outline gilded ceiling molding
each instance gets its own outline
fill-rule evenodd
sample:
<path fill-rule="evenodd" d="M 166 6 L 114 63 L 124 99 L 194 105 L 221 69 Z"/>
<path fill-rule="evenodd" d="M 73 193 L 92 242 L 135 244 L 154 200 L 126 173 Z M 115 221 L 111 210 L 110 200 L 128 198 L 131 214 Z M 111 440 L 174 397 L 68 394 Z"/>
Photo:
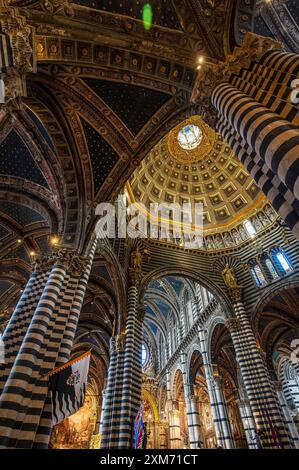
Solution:
<path fill-rule="evenodd" d="M 90 42 L 75 40 L 71 38 L 43 35 L 37 34 L 36 39 L 36 45 L 37 63 L 49 62 L 62 63 L 65 65 L 71 64 L 73 69 L 72 73 L 78 76 L 83 68 L 85 74 L 88 70 L 93 74 L 96 67 L 98 78 L 104 78 L 124 81 L 125 83 L 134 82 L 139 80 L 140 85 L 146 85 L 146 81 L 156 89 L 160 87 L 161 91 L 171 90 L 171 87 L 181 88 L 191 91 L 194 83 L 195 75 L 194 64 L 195 58 L 190 65 L 185 66 L 175 62 L 168 56 L 167 60 L 150 56 L 149 52 L 139 53 L 133 52 L 134 48 L 127 51 L 126 50 L 114 48 L 108 45 L 98 45 Z M 76 66 L 72 65 L 75 61 Z"/>
<path fill-rule="evenodd" d="M 76 32 L 77 37 L 82 37 L 82 41 L 93 41 L 96 35 L 98 43 L 107 44 L 113 47 L 119 47 L 142 54 L 155 56 L 165 60 L 170 60 L 189 66 L 193 66 L 195 54 L 207 53 L 209 44 L 204 42 L 201 34 L 194 34 L 153 24 L 149 31 L 145 31 L 142 20 L 136 19 L 126 15 L 117 14 L 72 3 L 67 0 L 40 0 L 44 11 L 47 3 L 49 17 L 40 13 L 40 7 L 28 11 L 29 18 L 36 26 L 38 33 L 48 35 L 57 34 L 66 36 L 69 29 Z M 60 17 L 58 22 L 50 12 L 52 8 L 56 9 L 55 15 Z M 53 4 L 57 2 L 57 8 Z M 87 25 L 85 30 L 83 24 Z"/>

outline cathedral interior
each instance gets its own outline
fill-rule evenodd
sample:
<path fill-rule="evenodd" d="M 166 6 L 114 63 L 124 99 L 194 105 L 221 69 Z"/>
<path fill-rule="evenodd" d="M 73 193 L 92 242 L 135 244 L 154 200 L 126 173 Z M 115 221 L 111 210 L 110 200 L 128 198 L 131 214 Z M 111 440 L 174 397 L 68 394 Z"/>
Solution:
<path fill-rule="evenodd" d="M 141 405 L 148 449 L 299 449 L 299 3 L 295 0 L 0 0 L 0 339 L 4 355 L 0 362 L 0 449 L 134 449 L 134 420 Z M 139 236 L 104 233 L 97 208 L 104 202 L 121 209 L 127 222 L 131 206 L 149 216 L 149 206 L 202 205 L 202 241 L 200 247 L 187 243 L 192 224 L 187 214 L 179 226 L 173 220 L 165 237 L 153 236 L 138 225 Z M 53 427 L 47 373 L 87 351 L 91 353 L 85 402 L 78 411 Z M 164 212 L 153 217 L 155 227 L 163 220 Z"/>

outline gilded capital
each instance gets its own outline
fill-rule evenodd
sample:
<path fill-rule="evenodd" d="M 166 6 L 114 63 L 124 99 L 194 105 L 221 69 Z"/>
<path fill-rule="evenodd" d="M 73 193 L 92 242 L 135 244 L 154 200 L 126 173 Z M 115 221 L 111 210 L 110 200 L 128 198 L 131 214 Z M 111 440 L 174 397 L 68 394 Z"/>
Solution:
<path fill-rule="evenodd" d="M 11 101 L 17 100 L 21 97 L 26 96 L 26 75 L 36 71 L 36 61 L 34 51 L 34 28 L 28 24 L 26 18 L 20 14 L 18 8 L 8 7 L 0 7 L 0 23 L 2 35 L 2 40 L 4 52 L 6 62 L 4 70 L 2 70 L 2 77 L 4 85 L 3 94 L 0 107 L 11 106 Z"/>
<path fill-rule="evenodd" d="M 225 61 L 216 63 L 203 64 L 198 73 L 194 87 L 192 97 L 192 101 L 195 102 L 199 99 L 208 103 L 210 102 L 210 97 L 214 89 L 219 83 L 228 81 L 232 74 L 238 74 L 242 68 L 248 68 L 252 62 L 257 62 L 267 51 L 274 50 L 281 50 L 282 46 L 280 42 L 273 40 L 272 38 L 261 36 L 251 32 L 246 32 L 242 46 L 235 48 L 232 54 L 228 55 Z"/>
<path fill-rule="evenodd" d="M 225 324 L 227 328 L 231 331 L 237 331 L 241 329 L 241 325 L 239 319 L 235 318 L 229 318 L 226 322 Z"/>
<path fill-rule="evenodd" d="M 110 343 L 111 351 L 114 352 L 120 352 L 124 351 L 125 347 L 125 338 L 126 336 L 124 332 L 121 333 L 111 338 Z"/>
<path fill-rule="evenodd" d="M 82 275 L 86 268 L 86 263 L 87 259 L 79 255 L 77 251 L 73 250 L 63 249 L 58 249 L 49 253 L 43 254 L 36 259 L 34 266 L 34 272 L 42 272 L 52 268 L 56 264 L 61 264 L 66 267 L 66 269 L 76 275 Z"/>

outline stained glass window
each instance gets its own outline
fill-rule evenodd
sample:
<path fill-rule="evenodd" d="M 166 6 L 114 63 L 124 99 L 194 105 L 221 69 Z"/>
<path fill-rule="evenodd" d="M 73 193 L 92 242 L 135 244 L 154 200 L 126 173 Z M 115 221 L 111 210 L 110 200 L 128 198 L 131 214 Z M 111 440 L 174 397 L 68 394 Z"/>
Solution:
<path fill-rule="evenodd" d="M 265 262 L 266 265 L 273 279 L 277 279 L 279 276 L 272 262 L 268 257 Z"/>
<path fill-rule="evenodd" d="M 192 150 L 196 148 L 201 142 L 202 138 L 202 132 L 200 128 L 198 126 L 191 124 L 192 125 L 187 125 L 185 126 L 179 131 L 178 136 L 178 140 L 181 147 L 186 150 Z"/>
<path fill-rule="evenodd" d="M 142 343 L 142 351 L 141 364 L 143 368 L 146 364 L 147 364 L 149 355 L 148 348 L 146 344 L 144 343 Z"/>
<path fill-rule="evenodd" d="M 282 269 L 286 272 L 288 272 L 292 270 L 292 268 L 286 257 L 283 253 L 280 252 L 276 254 L 276 257 Z"/>
<path fill-rule="evenodd" d="M 263 273 L 260 267 L 261 266 L 255 265 L 251 270 L 252 274 L 256 284 L 259 287 L 264 286 L 268 283 L 267 282 Z"/>

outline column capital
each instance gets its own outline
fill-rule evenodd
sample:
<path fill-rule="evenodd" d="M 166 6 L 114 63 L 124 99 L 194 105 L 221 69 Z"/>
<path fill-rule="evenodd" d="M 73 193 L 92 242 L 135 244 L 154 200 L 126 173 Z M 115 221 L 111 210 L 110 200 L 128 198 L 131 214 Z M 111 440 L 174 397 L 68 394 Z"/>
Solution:
<path fill-rule="evenodd" d="M 146 314 L 146 308 L 144 304 L 145 303 L 140 303 L 137 308 L 136 316 L 139 321 L 143 322 L 144 318 Z"/>
<path fill-rule="evenodd" d="M 36 72 L 36 60 L 34 48 L 34 28 L 28 24 L 26 18 L 20 14 L 19 9 L 9 6 L 0 6 L 0 27 L 2 33 L 7 40 L 6 47 L 11 50 L 12 58 L 12 63 L 6 64 L 5 70 L 2 71 L 5 88 L 4 104 L 0 104 L 0 108 L 12 109 L 20 107 L 19 97 L 26 96 L 26 74 Z"/>
<path fill-rule="evenodd" d="M 239 331 L 241 328 L 241 324 L 239 319 L 237 318 L 230 318 L 225 322 L 225 326 L 231 331 Z"/>
<path fill-rule="evenodd" d="M 124 351 L 125 347 L 125 340 L 126 334 L 123 332 L 118 335 L 111 337 L 110 342 L 111 353 L 112 352 L 120 352 Z"/>
<path fill-rule="evenodd" d="M 40 255 L 35 261 L 34 266 L 34 272 L 42 272 L 47 270 L 54 266 L 57 263 L 64 265 L 67 269 L 77 275 L 82 275 L 86 268 L 87 258 L 80 256 L 76 250 L 71 250 L 63 248 L 59 248 L 48 253 Z"/>
<path fill-rule="evenodd" d="M 233 303 L 240 302 L 242 301 L 243 297 L 243 287 L 241 286 L 239 287 L 230 287 L 228 288 L 228 292 L 229 296 Z"/>
<path fill-rule="evenodd" d="M 211 95 L 214 89 L 219 83 L 228 81 L 232 73 L 233 74 L 238 74 L 242 68 L 249 68 L 251 62 L 257 61 L 268 51 L 276 49 L 281 50 L 282 46 L 280 42 L 273 40 L 272 38 L 261 36 L 251 32 L 246 32 L 243 43 L 240 47 L 236 47 L 231 55 L 230 53 L 224 62 L 202 64 L 197 77 L 193 90 L 192 101 L 195 102 L 199 99 L 209 103 Z"/>

